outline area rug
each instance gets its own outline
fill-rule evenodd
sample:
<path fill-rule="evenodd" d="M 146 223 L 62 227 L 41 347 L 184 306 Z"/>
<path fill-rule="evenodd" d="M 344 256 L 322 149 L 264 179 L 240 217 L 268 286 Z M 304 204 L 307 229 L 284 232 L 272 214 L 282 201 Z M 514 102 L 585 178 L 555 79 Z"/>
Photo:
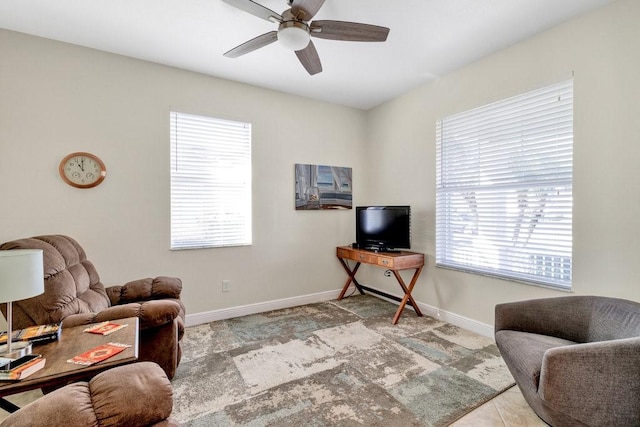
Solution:
<path fill-rule="evenodd" d="M 405 310 L 397 326 L 390 323 L 398 306 L 375 297 L 364 295 L 215 322 L 188 328 L 183 343 L 183 359 L 172 382 L 174 389 L 174 417 L 186 426 L 346 426 L 445 426 L 512 386 L 514 382 L 502 360 L 493 340 L 426 316 L 418 318 L 412 310 Z"/>

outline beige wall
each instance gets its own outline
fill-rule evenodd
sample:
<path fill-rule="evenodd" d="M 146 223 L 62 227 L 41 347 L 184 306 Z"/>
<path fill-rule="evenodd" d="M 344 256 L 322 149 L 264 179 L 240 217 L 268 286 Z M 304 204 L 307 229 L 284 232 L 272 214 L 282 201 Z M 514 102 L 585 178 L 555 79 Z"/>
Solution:
<path fill-rule="evenodd" d="M 434 268 L 435 121 L 441 117 L 575 76 L 574 293 L 601 294 L 640 300 L 634 263 L 640 253 L 636 230 L 640 216 L 638 169 L 640 157 L 640 97 L 638 41 L 640 37 L 640 1 L 620 0 L 609 6 L 505 50 L 367 112 L 327 104 L 104 53 L 0 30 L 0 241 L 46 233 L 71 234 L 83 244 L 108 285 L 143 276 L 162 274 L 182 276 L 185 284 L 184 297 L 190 314 L 334 290 L 344 282 L 345 276 L 334 256 L 334 247 L 354 239 L 353 212 L 296 212 L 293 208 L 293 163 L 320 163 L 354 168 L 355 204 L 411 204 L 413 212 L 413 248 L 428 255 L 428 266 L 414 293 L 419 301 L 480 323 L 493 324 L 493 305 L 504 301 L 566 294 L 551 290 Z M 253 122 L 254 243 L 251 247 L 169 252 L 168 115 L 170 109 Z M 78 190 L 64 185 L 56 173 L 59 160 L 73 150 L 97 153 L 108 165 L 108 177 L 102 185 L 92 190 Z M 366 283 L 397 293 L 397 284 L 380 269 L 362 269 Z M 221 293 L 221 280 L 232 279 L 232 292 Z"/>
<path fill-rule="evenodd" d="M 611 5 L 500 52 L 415 90 L 369 112 L 368 121 L 369 148 L 367 185 L 376 190 L 369 193 L 379 203 L 407 203 L 412 205 L 414 230 L 413 239 L 414 249 L 428 253 L 429 268 L 413 293 L 419 301 L 488 324 L 493 324 L 493 307 L 498 302 L 539 297 L 567 295 L 562 292 L 442 269 L 434 267 L 435 199 L 435 123 L 438 118 L 472 108 L 571 77 L 575 73 L 574 134 L 574 251 L 573 290 L 575 294 L 597 294 L 640 300 L 639 282 L 636 264 L 640 255 L 640 240 L 637 236 L 640 223 L 640 101 L 640 25 L 640 1 L 620 0 Z M 384 285 L 386 279 L 375 273 L 376 280 Z M 386 283 L 389 289 L 394 290 L 394 283 Z"/>
<path fill-rule="evenodd" d="M 335 246 L 349 242 L 354 234 L 352 211 L 294 211 L 294 163 L 312 163 L 353 167 L 356 199 L 363 191 L 365 112 L 293 96 L 75 46 L 0 30 L 0 242 L 41 234 L 58 233 L 71 235 L 82 244 L 107 285 L 119 284 L 127 280 L 154 275 L 174 275 L 182 278 L 185 286 L 183 296 L 190 314 L 338 289 L 344 281 L 344 273 L 335 258 Z M 171 109 L 253 123 L 253 246 L 246 247 L 183 251 L 169 251 L 169 113 Z M 66 154 L 76 151 L 89 151 L 101 157 L 109 170 L 105 181 L 95 189 L 79 190 L 64 184 L 57 173 L 58 163 Z M 232 292 L 221 293 L 222 279 L 232 280 Z"/>

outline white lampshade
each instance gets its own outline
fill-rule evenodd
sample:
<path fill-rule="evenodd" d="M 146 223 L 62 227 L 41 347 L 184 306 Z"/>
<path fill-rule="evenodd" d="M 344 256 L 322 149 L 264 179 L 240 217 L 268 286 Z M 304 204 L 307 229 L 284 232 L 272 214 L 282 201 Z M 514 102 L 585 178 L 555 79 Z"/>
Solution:
<path fill-rule="evenodd" d="M 296 51 L 304 49 L 308 46 L 310 39 L 310 35 L 308 27 L 304 23 L 293 21 L 285 21 L 280 26 L 277 36 L 281 45 L 288 49 Z"/>
<path fill-rule="evenodd" d="M 44 293 L 43 251 L 39 249 L 17 249 L 15 250 L 6 250 L 0 251 L 0 302 L 12 302 L 32 297 Z"/>

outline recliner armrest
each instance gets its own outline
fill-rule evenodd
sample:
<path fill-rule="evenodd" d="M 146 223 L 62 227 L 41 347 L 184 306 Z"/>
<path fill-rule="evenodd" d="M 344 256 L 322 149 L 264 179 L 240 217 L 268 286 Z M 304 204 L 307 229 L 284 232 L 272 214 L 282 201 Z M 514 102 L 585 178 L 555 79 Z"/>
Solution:
<path fill-rule="evenodd" d="M 115 286 L 107 287 L 106 291 L 112 305 L 117 305 L 135 302 L 168 298 L 179 299 L 182 291 L 182 283 L 179 278 L 161 276 L 154 278 L 148 278 L 135 280 L 127 283 L 121 286 Z"/>
<path fill-rule="evenodd" d="M 141 303 L 131 303 L 110 307 L 97 313 L 86 313 L 70 315 L 64 318 L 62 328 L 114 320 L 131 317 L 138 317 L 140 330 L 157 327 L 172 322 L 179 315 L 181 308 L 179 304 L 175 301 L 169 300 L 154 300 Z"/>
<path fill-rule="evenodd" d="M 150 362 L 141 362 L 108 370 L 97 375 L 88 382 L 74 383 L 45 395 L 16 412 L 8 416 L 2 424 L 3 427 L 18 426 L 76 427 L 92 425 L 108 426 L 133 425 L 139 426 L 162 425 L 178 426 L 177 421 L 170 418 L 173 403 L 172 386 L 164 372 L 157 364 Z"/>
<path fill-rule="evenodd" d="M 538 392 L 541 398 L 551 407 L 588 425 L 635 425 L 640 419 L 640 407 L 637 401 L 637 397 L 640 390 L 640 338 L 623 339 L 565 346 L 549 349 L 544 355 Z"/>

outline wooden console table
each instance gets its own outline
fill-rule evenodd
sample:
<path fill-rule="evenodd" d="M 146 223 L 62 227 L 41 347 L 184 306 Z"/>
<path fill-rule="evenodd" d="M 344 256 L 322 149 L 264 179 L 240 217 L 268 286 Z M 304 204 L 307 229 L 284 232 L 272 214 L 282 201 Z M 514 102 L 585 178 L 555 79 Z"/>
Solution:
<path fill-rule="evenodd" d="M 353 281 L 360 294 L 364 294 L 364 290 L 401 302 L 395 314 L 392 323 L 396 325 L 404 308 L 407 303 L 412 306 L 418 316 L 423 316 L 411 293 L 424 266 L 424 254 L 406 251 L 394 252 L 376 252 L 368 250 L 356 249 L 349 246 L 341 246 L 337 248 L 336 254 L 341 264 L 349 276 L 337 300 L 342 299 Z M 361 284 L 356 280 L 355 276 L 359 268 L 362 263 L 368 264 L 384 268 L 391 271 L 394 275 L 404 293 L 403 298 L 388 294 L 379 290 L 371 288 Z M 407 286 L 399 273 L 400 270 L 416 269 L 413 276 L 408 286 Z M 355 267 L 351 270 L 345 260 L 357 261 Z"/>

